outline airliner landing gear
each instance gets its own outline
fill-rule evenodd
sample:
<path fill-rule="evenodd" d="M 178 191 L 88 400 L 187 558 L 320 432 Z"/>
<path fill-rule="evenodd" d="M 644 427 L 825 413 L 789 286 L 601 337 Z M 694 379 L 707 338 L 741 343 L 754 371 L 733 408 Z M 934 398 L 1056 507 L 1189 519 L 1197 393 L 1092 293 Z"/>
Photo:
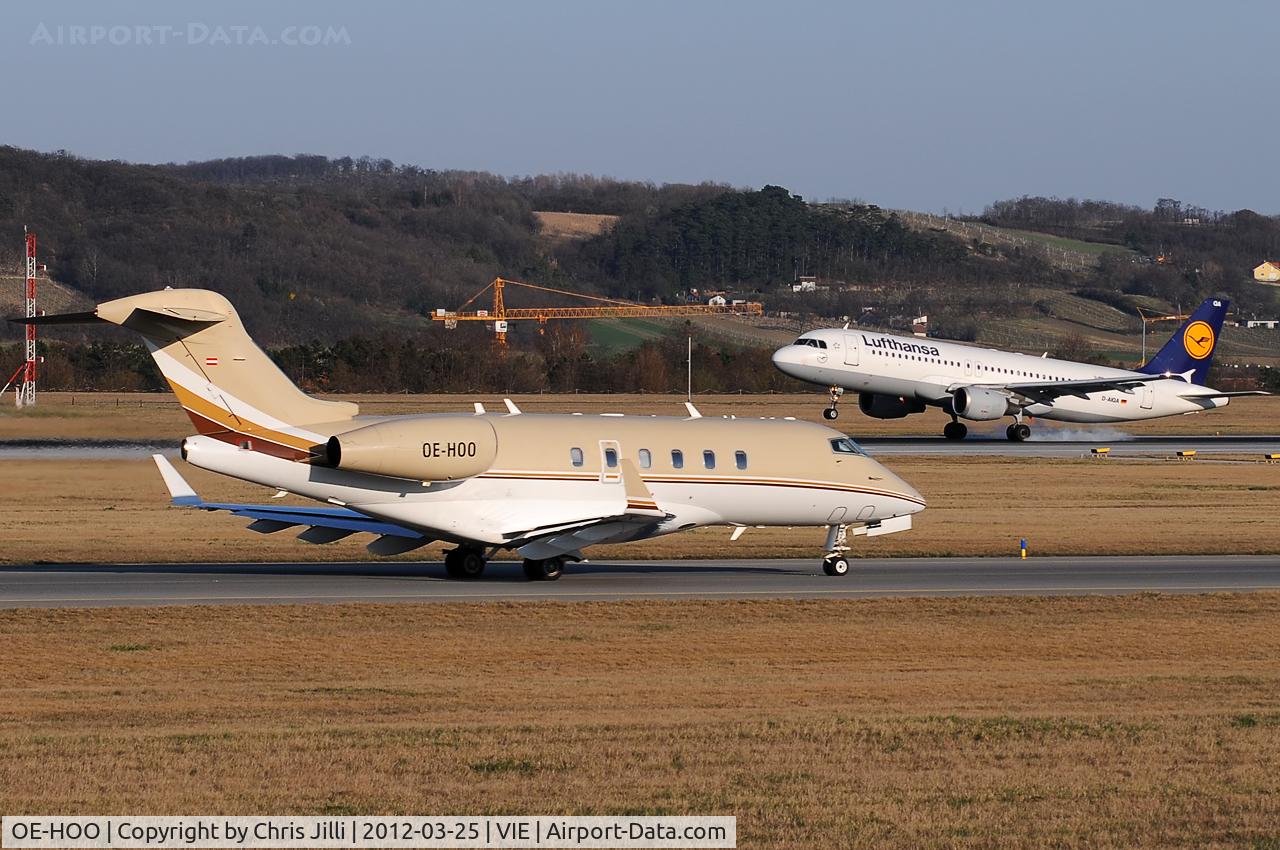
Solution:
<path fill-rule="evenodd" d="M 837 406 L 841 398 L 845 391 L 843 387 L 832 386 L 830 389 L 830 397 L 831 399 L 830 406 L 823 411 L 823 417 L 828 421 L 837 419 L 839 415 Z"/>
<path fill-rule="evenodd" d="M 1019 442 L 1024 441 L 1029 438 L 1031 431 L 1030 427 L 1020 421 L 1018 421 L 1008 426 L 1006 433 L 1007 438 L 1011 441 Z"/>
<path fill-rule="evenodd" d="M 445 565 L 447 574 L 452 578 L 459 579 L 476 579 L 482 575 L 486 566 L 486 560 L 482 550 L 468 546 L 460 546 L 447 552 L 445 556 Z"/>
<path fill-rule="evenodd" d="M 945 425 L 943 432 L 944 437 L 949 440 L 959 440 L 964 439 L 967 435 L 967 426 L 957 420 L 954 419 Z"/>
<path fill-rule="evenodd" d="M 563 573 L 564 558 L 559 557 L 544 559 L 525 559 L 523 563 L 524 573 L 528 579 L 533 580 L 554 581 L 560 578 Z"/>
<path fill-rule="evenodd" d="M 849 550 L 847 543 L 847 531 L 844 525 L 829 525 L 825 548 L 828 553 L 823 560 L 823 572 L 829 576 L 844 576 L 849 572 L 850 566 L 845 553 Z"/>

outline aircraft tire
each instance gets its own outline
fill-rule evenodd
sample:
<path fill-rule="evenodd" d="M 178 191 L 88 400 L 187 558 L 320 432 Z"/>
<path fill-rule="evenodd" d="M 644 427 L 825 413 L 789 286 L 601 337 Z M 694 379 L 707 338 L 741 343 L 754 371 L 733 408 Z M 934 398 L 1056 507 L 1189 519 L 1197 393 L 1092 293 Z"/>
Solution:
<path fill-rule="evenodd" d="M 463 579 L 478 579 L 483 573 L 486 566 L 486 561 L 482 553 L 477 550 L 466 550 L 459 560 L 459 571 Z"/>
<path fill-rule="evenodd" d="M 1015 423 L 1008 426 L 1006 433 L 1007 437 L 1010 441 L 1019 442 L 1024 441 L 1030 437 L 1031 431 L 1030 427 L 1023 423 Z"/>
<path fill-rule="evenodd" d="M 823 410 L 823 418 L 830 421 L 837 419 L 839 415 L 838 410 L 834 407 L 830 407 Z"/>
<path fill-rule="evenodd" d="M 957 421 L 947 423 L 944 427 L 943 435 L 946 439 L 953 440 L 959 440 L 964 439 L 967 435 L 967 426 L 962 423 Z"/>
<path fill-rule="evenodd" d="M 553 581 L 558 580 L 563 573 L 564 559 L 559 557 L 544 559 L 525 559 L 523 566 L 525 574 L 530 580 Z"/>
<path fill-rule="evenodd" d="M 446 573 L 452 578 L 466 580 L 479 578 L 484 572 L 486 565 L 486 561 L 481 551 L 474 548 L 461 546 L 446 553 L 445 558 Z"/>
<path fill-rule="evenodd" d="M 848 574 L 850 568 L 848 560 L 845 556 L 829 556 L 823 560 L 823 570 L 826 575 L 831 576 L 843 576 Z"/>

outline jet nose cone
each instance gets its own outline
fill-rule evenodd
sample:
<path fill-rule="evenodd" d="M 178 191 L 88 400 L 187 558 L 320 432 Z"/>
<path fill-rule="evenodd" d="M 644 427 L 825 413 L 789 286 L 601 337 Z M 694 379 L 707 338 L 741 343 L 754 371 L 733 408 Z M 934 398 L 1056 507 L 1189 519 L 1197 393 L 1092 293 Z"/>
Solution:
<path fill-rule="evenodd" d="M 923 496 L 913 487 L 906 485 L 904 490 L 903 495 L 911 504 L 910 513 L 916 513 L 924 510 L 927 504 Z"/>
<path fill-rule="evenodd" d="M 787 374 L 794 374 L 794 368 L 800 364 L 799 352 L 797 350 L 800 346 L 789 345 L 778 349 L 773 354 L 771 359 L 776 368 Z"/>
<path fill-rule="evenodd" d="M 894 475 L 895 482 L 894 487 L 895 494 L 902 503 L 905 513 L 913 514 L 922 511 L 926 506 L 926 502 L 921 493 L 904 479 Z"/>

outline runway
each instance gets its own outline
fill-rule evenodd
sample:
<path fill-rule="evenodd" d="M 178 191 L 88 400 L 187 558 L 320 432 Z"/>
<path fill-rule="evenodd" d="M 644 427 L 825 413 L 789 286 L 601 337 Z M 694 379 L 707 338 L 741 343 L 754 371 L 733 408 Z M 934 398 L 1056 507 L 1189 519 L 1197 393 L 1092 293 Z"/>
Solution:
<path fill-rule="evenodd" d="M 1260 462 L 1265 454 L 1280 452 L 1280 435 L 1220 436 L 1154 436 L 1140 437 L 1109 429 L 1066 429 L 1034 431 L 1031 439 L 1020 443 L 1009 441 L 1001 434 L 971 436 L 965 440 L 953 441 L 940 437 L 853 437 L 873 456 L 919 456 L 923 455 L 1040 457 L 1070 458 L 1091 456 L 1091 449 L 1107 446 L 1112 457 L 1151 458 L 1173 458 L 1179 450 L 1192 450 L 1205 455 L 1221 454 L 1253 456 Z"/>
<path fill-rule="evenodd" d="M 1050 557 L 1021 560 L 998 558 L 891 559 L 855 561 L 849 576 L 836 578 L 823 575 L 816 560 L 594 562 L 571 565 L 559 582 L 527 582 L 516 562 L 493 562 L 481 581 L 449 581 L 439 563 L 48 565 L 0 567 L 0 608 L 124 607 L 170 605 L 496 602 L 548 600 L 577 601 L 644 599 L 818 599 L 992 595 L 1076 595 L 1148 592 L 1187 593 L 1280 590 L 1280 556 L 1146 556 L 1142 557 Z"/>

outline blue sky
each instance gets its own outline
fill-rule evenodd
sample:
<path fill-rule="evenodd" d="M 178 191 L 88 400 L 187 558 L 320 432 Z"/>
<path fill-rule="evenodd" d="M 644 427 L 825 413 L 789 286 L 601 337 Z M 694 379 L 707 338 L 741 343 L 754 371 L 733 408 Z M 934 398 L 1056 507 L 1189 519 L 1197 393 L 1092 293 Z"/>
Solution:
<path fill-rule="evenodd" d="M 976 212 L 993 200 L 1029 193 L 1101 198 L 1149 206 L 1164 195 L 1215 209 L 1280 212 L 1276 175 L 1280 114 L 1274 45 L 1280 42 L 1280 7 L 1265 2 L 945 2 L 857 3 L 651 2 L 523 2 L 129 4 L 52 2 L 6 6 L 0 48 L 8 105 L 0 116 L 0 143 L 146 163 L 269 153 L 367 154 L 430 168 L 480 169 L 507 175 L 574 172 L 667 182 L 716 181 L 742 186 L 780 184 L 810 199 L 859 198 L 885 207 Z M 337 45 L 284 45 L 304 37 L 303 27 L 340 31 Z M 17 108 L 24 89 L 33 106 Z"/>

